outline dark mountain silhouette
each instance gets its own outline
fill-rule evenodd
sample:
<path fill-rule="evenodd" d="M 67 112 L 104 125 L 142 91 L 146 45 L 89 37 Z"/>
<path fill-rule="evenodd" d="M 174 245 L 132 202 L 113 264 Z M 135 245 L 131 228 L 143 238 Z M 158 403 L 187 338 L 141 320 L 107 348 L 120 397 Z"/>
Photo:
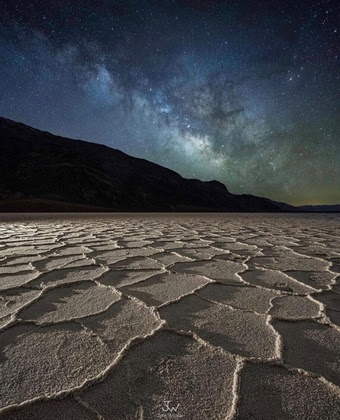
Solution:
<path fill-rule="evenodd" d="M 196 179 L 186 179 L 171 170 L 143 159 L 132 157 L 118 150 L 102 145 L 60 137 L 5 118 L 0 118 L 0 211 L 184 211 L 281 211 L 280 206 L 270 200 L 250 195 L 237 195 L 230 193 L 224 185 L 217 181 L 204 182 Z"/>
<path fill-rule="evenodd" d="M 269 199 L 267 200 L 278 206 L 282 211 L 287 212 L 326 212 L 331 213 L 340 212 L 340 204 L 326 205 L 310 205 L 294 206 L 281 202 L 277 202 Z"/>
<path fill-rule="evenodd" d="M 335 204 L 331 205 L 307 205 L 299 206 L 298 209 L 299 211 L 314 212 L 340 212 L 340 204 Z"/>

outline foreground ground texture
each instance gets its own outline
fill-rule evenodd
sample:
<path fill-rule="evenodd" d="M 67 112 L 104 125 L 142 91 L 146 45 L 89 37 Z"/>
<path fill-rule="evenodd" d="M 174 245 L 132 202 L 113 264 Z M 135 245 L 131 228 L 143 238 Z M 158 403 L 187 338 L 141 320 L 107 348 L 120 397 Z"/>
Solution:
<path fill-rule="evenodd" d="M 155 419 L 160 418 L 205 419 L 340 419 L 340 413 L 340 219 L 340 215 L 266 214 L 196 214 L 116 215 L 0 216 L 0 419 Z"/>

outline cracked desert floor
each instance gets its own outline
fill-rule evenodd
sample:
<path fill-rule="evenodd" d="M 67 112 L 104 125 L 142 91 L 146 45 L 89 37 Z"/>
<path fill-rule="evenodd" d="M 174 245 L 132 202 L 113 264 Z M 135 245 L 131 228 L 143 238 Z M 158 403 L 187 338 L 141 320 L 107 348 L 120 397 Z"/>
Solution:
<path fill-rule="evenodd" d="M 286 419 L 313 420 L 340 419 L 340 215 L 286 214 L 167 214 L 1 215 L 0 220 L 0 419 L 61 420 L 114 419 L 260 419 L 277 420 Z"/>

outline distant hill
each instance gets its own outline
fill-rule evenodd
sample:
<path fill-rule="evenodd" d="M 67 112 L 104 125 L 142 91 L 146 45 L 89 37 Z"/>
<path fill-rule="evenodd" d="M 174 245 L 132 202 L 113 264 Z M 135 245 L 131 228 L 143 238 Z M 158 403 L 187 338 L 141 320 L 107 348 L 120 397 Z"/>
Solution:
<path fill-rule="evenodd" d="M 270 199 L 267 199 L 269 202 L 279 207 L 281 211 L 286 212 L 294 212 L 299 211 L 299 208 L 288 204 L 283 202 L 277 202 Z"/>
<path fill-rule="evenodd" d="M 278 202 L 268 199 L 267 200 L 276 205 L 284 212 L 340 212 L 340 204 L 328 205 L 313 205 L 293 206 L 282 202 Z"/>
<path fill-rule="evenodd" d="M 229 192 L 223 184 L 217 181 L 204 182 L 196 179 L 185 179 L 176 172 L 143 159 L 134 158 L 118 150 L 102 145 L 60 137 L 5 118 L 0 118 L 0 211 L 256 211 L 276 212 L 281 210 L 279 205 L 267 199 L 249 195 L 235 195 Z"/>
<path fill-rule="evenodd" d="M 340 212 L 340 204 L 336 204 L 332 205 L 309 205 L 299 206 L 297 209 L 301 211 L 314 212 Z"/>

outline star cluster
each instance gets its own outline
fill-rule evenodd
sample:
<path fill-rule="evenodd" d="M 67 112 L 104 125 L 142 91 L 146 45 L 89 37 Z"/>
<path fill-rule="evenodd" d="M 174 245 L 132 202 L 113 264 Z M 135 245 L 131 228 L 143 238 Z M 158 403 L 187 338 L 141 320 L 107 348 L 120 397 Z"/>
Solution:
<path fill-rule="evenodd" d="M 336 203 L 340 201 L 340 147 L 338 109 L 338 51 L 339 43 L 337 2 L 329 0 L 312 1 L 270 0 L 229 1 L 159 0 L 55 0 L 51 2 L 40 0 L 3 0 L 0 21 L 0 115 L 17 120 L 60 135 L 106 144 L 132 155 L 145 158 L 175 170 L 185 177 L 222 181 L 233 193 L 251 193 L 294 204 Z"/>

